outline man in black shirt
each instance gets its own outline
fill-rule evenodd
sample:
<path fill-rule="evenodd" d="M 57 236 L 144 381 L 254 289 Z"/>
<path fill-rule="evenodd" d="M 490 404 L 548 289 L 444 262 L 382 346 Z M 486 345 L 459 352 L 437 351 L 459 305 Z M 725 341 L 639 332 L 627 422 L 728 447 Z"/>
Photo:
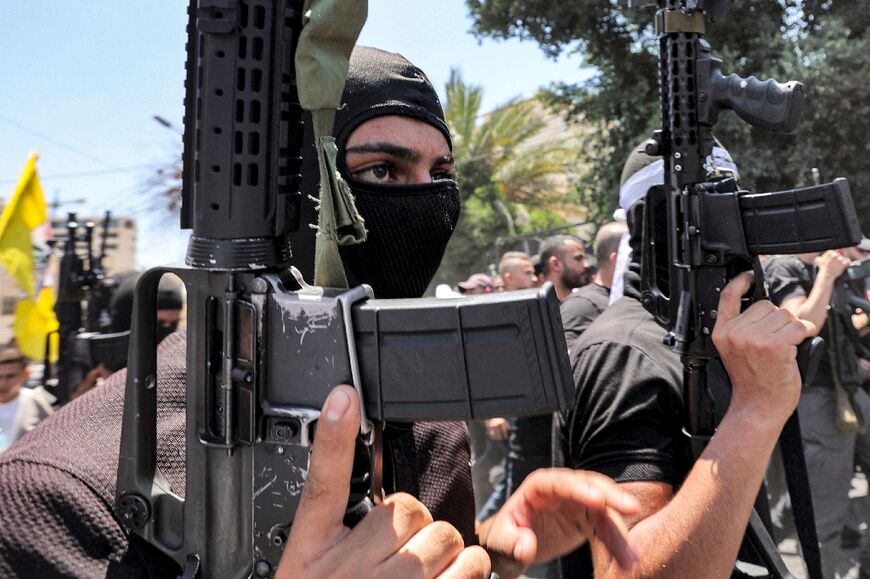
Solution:
<path fill-rule="evenodd" d="M 824 340 L 826 349 L 812 383 L 802 392 L 798 410 L 800 418 L 803 442 L 825 577 L 833 578 L 842 560 L 841 531 L 848 518 L 850 506 L 849 496 L 856 458 L 863 464 L 870 464 L 870 436 L 866 432 L 866 420 L 870 419 L 870 397 L 861 389 L 855 341 L 850 337 L 851 308 L 831 307 L 836 281 L 850 264 L 849 259 L 839 251 L 828 251 L 820 256 L 814 253 L 770 258 L 764 264 L 765 276 L 768 282 L 772 301 L 801 318 L 814 322 Z M 864 547 L 860 555 L 862 577 L 869 576 L 867 567 L 870 562 L 870 548 Z"/>
<path fill-rule="evenodd" d="M 795 358 L 796 346 L 810 333 L 810 325 L 765 301 L 758 302 L 740 315 L 740 297 L 750 289 L 752 274 L 740 274 L 722 290 L 713 338 L 732 383 L 732 401 L 716 432 L 697 461 L 689 468 L 687 441 L 683 435 L 682 368 L 679 357 L 662 344 L 663 330 L 640 304 L 638 255 L 644 250 L 641 234 L 643 196 L 648 187 L 662 182 L 660 160 L 649 158 L 637 170 L 648 183 L 628 211 L 634 262 L 625 277 L 624 297 L 606 310 L 577 340 L 571 353 L 576 389 L 572 409 L 561 418 L 557 448 L 568 467 L 596 471 L 612 477 L 641 502 L 640 513 L 628 520 L 630 540 L 639 557 L 634 577 L 725 577 L 731 573 L 769 457 L 784 423 L 796 407 L 800 392 L 800 379 Z M 563 560 L 564 576 L 578 577 L 607 577 L 622 576 L 596 538 L 592 540 L 590 555 L 576 554 Z"/>
<path fill-rule="evenodd" d="M 614 222 L 603 225 L 597 233 L 593 243 L 593 250 L 598 266 L 592 282 L 573 292 L 562 302 L 560 307 L 563 326 L 569 351 L 577 337 L 601 314 L 608 305 L 611 284 L 613 279 L 618 249 L 621 239 L 627 228 L 623 223 Z"/>

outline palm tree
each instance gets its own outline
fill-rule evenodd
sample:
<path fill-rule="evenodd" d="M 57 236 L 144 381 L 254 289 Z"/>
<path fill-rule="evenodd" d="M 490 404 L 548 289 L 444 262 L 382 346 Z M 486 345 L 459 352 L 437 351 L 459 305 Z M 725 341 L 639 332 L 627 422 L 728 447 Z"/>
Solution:
<path fill-rule="evenodd" d="M 453 139 L 453 150 L 464 206 L 462 216 L 436 279 L 437 283 L 454 282 L 478 271 L 484 271 L 496 258 L 492 251 L 497 237 L 566 224 L 566 200 L 573 189 L 572 183 L 578 162 L 577 140 L 563 136 L 553 139 L 547 136 L 548 120 L 553 118 L 536 99 L 512 100 L 488 114 L 481 114 L 482 88 L 464 82 L 458 70 L 453 69 L 446 86 L 445 116 Z"/>

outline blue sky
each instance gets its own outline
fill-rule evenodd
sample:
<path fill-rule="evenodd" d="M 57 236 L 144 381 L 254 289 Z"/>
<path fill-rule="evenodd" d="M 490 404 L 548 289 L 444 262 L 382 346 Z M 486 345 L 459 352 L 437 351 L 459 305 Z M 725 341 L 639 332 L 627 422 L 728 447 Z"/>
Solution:
<path fill-rule="evenodd" d="M 135 2 L 31 0 L 4 3 L 4 23 L 0 37 L 0 76 L 3 80 L 0 95 L 0 196 L 7 199 L 30 151 L 40 151 L 38 166 L 47 200 L 60 199 L 59 216 L 70 210 L 97 215 L 107 210 L 135 217 L 140 222 L 138 266 L 146 267 L 183 260 L 187 232 L 179 231 L 176 220 L 161 218 L 146 209 L 154 203 L 142 194 L 142 183 L 154 168 L 176 157 L 180 148 L 180 136 L 152 120 L 156 114 L 181 127 L 182 113 L 186 3 L 181 0 L 154 0 Z M 465 81 L 485 87 L 484 111 L 515 97 L 533 95 L 540 86 L 556 80 L 576 81 L 585 76 L 578 57 L 548 60 L 534 43 L 478 41 L 467 32 L 471 26 L 463 0 L 372 0 L 360 43 L 400 52 L 426 71 L 440 92 L 453 66 L 461 69 Z"/>

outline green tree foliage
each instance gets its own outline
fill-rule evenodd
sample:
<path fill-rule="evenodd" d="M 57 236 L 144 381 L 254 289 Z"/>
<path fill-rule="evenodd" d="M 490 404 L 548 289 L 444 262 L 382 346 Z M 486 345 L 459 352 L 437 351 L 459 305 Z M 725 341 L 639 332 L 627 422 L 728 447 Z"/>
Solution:
<path fill-rule="evenodd" d="M 792 135 L 772 135 L 750 127 L 730 113 L 723 114 L 715 132 L 741 166 L 742 185 L 756 191 L 770 191 L 809 184 L 811 167 L 818 167 L 825 181 L 838 176 L 848 177 L 864 231 L 870 231 L 870 167 L 870 85 L 864 79 L 870 59 L 870 13 L 862 0 L 772 0 L 756 2 L 736 0 L 720 23 L 708 24 L 707 36 L 717 55 L 724 60 L 723 72 L 803 81 L 807 95 L 801 123 Z M 652 28 L 652 9 L 628 10 L 625 0 L 577 0 L 569 3 L 546 0 L 466 0 L 474 21 L 474 33 L 481 37 L 504 38 L 516 37 L 536 41 L 551 57 L 566 53 L 579 54 L 595 72 L 587 82 L 566 80 L 547 89 L 547 101 L 567 105 L 571 115 L 598 127 L 601 146 L 593 150 L 593 168 L 586 176 L 602 196 L 617 190 L 621 167 L 631 148 L 660 124 L 658 92 L 658 45 Z"/>
<path fill-rule="evenodd" d="M 566 139 L 553 142 L 537 142 L 545 125 L 545 112 L 541 104 L 533 100 L 513 100 L 487 115 L 481 110 L 482 88 L 464 83 L 458 71 L 453 70 L 446 87 L 445 115 L 452 134 L 457 174 L 463 199 L 463 212 L 436 279 L 436 283 L 458 281 L 475 272 L 486 271 L 487 266 L 495 261 L 495 242 L 498 237 L 564 225 L 566 216 L 561 210 L 566 204 L 566 196 L 573 193 L 570 177 L 578 166 L 578 149 Z"/>

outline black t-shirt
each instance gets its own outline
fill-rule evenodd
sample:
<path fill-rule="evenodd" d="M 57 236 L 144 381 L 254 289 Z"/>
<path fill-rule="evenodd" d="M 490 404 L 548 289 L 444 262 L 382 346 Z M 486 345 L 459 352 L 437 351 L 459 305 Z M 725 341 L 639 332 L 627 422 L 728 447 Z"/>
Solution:
<path fill-rule="evenodd" d="M 553 427 L 552 416 L 517 417 L 509 437 L 508 493 L 512 494 L 529 474 L 537 469 L 552 466 L 551 434 Z M 598 284 L 590 283 L 570 295 L 560 306 L 562 321 L 569 350 L 578 336 L 582 334 L 607 307 L 609 299 L 609 289 Z"/>
<path fill-rule="evenodd" d="M 780 306 L 789 299 L 809 296 L 815 281 L 815 275 L 814 266 L 803 261 L 793 256 L 784 255 L 770 258 L 764 262 L 763 269 L 768 287 L 771 301 L 776 305 Z M 820 330 L 819 336 L 825 340 L 826 352 L 820 359 L 817 371 L 811 385 L 833 388 L 832 367 L 827 349 L 832 343 L 828 330 L 827 322 Z"/>
<path fill-rule="evenodd" d="M 560 453 L 566 466 L 599 472 L 620 482 L 649 481 L 663 482 L 676 486 L 683 480 L 690 464 L 688 442 L 683 432 L 682 367 L 678 356 L 662 343 L 664 331 L 634 298 L 624 297 L 606 310 L 577 340 L 570 354 L 576 389 L 571 411 L 559 418 L 561 428 L 557 428 L 557 458 Z M 562 560 L 564 577 L 592 577 L 591 559 L 587 547 Z"/>
<path fill-rule="evenodd" d="M 610 289 L 595 283 L 590 283 L 573 293 L 561 304 L 560 308 L 563 326 L 569 351 L 574 342 L 608 306 Z"/>

